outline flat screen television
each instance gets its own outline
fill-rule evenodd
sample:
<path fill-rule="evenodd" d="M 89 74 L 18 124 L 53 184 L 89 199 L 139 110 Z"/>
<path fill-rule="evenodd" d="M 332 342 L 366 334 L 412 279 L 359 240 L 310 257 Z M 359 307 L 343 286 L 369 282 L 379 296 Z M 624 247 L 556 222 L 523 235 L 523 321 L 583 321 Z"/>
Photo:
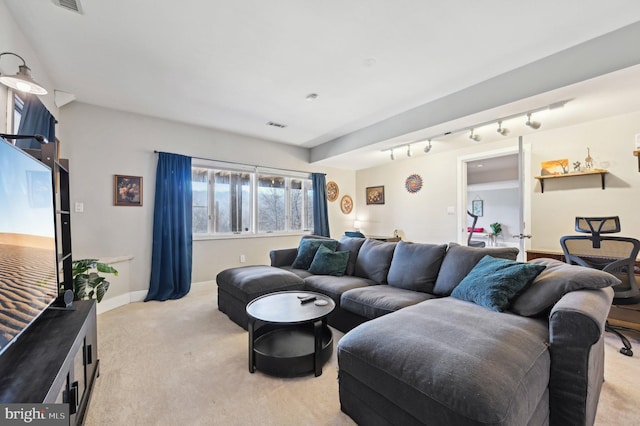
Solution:
<path fill-rule="evenodd" d="M 59 292 L 58 287 L 56 244 L 55 239 L 55 217 L 51 171 L 47 166 L 0 137 L 0 354 L 5 351 L 36 318 L 56 300 Z"/>

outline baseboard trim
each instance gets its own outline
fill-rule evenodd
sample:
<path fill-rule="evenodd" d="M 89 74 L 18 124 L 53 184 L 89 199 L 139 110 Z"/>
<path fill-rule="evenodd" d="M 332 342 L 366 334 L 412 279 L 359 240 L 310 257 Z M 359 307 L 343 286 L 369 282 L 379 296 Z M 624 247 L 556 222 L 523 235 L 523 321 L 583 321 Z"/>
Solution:
<path fill-rule="evenodd" d="M 97 304 L 97 313 L 98 315 L 128 304 L 131 303 L 144 301 L 148 291 L 145 290 L 136 291 L 130 292 L 107 299 L 103 299 L 100 303 Z M 191 288 L 194 288 L 215 283 L 215 281 L 202 281 L 204 282 L 192 283 Z"/>

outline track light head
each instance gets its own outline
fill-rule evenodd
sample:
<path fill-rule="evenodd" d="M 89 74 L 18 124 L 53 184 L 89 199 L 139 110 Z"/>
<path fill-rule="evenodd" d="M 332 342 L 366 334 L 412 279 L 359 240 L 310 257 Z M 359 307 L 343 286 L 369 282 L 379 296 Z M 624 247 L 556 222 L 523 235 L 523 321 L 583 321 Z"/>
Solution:
<path fill-rule="evenodd" d="M 412 155 L 411 145 L 409 143 L 407 146 L 407 152 L 406 152 L 408 157 L 411 157 Z"/>
<path fill-rule="evenodd" d="M 391 160 L 395 160 L 395 156 L 394 151 L 392 148 L 390 151 L 390 158 Z"/>
<path fill-rule="evenodd" d="M 430 152 L 432 148 L 431 139 L 428 140 L 428 144 L 429 145 L 425 146 L 424 151 L 425 153 L 429 153 Z"/>
<path fill-rule="evenodd" d="M 498 123 L 498 127 L 497 131 L 500 135 L 505 136 L 509 134 L 509 129 L 505 128 L 502 127 L 502 121 L 499 121 Z"/>
<path fill-rule="evenodd" d="M 531 113 L 528 113 L 527 116 L 527 120 L 525 124 L 535 130 L 539 129 L 541 127 L 541 123 L 537 121 L 531 121 Z"/>
<path fill-rule="evenodd" d="M 477 142 L 481 140 L 481 136 L 476 134 L 474 134 L 474 128 L 470 129 L 470 133 L 469 138 Z"/>

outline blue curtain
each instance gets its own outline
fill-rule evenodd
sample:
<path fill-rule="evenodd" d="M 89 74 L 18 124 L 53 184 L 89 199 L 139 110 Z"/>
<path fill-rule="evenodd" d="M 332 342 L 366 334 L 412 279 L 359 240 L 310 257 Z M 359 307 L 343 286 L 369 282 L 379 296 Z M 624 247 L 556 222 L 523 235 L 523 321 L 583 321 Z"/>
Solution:
<path fill-rule="evenodd" d="M 191 284 L 192 268 L 192 195 L 191 172 L 191 158 L 179 155 L 164 153 L 159 153 L 156 177 L 151 274 L 149 290 L 145 300 L 164 300 L 181 298 L 189 292 Z"/>
<path fill-rule="evenodd" d="M 325 174 L 317 173 L 312 173 L 312 180 L 314 198 L 313 203 L 314 212 L 313 210 L 314 226 L 314 234 L 320 236 L 330 237 L 329 223 L 328 218 L 328 210 L 326 192 L 326 181 Z"/>
<path fill-rule="evenodd" d="M 30 134 L 28 135 L 39 134 L 45 136 L 50 143 L 55 143 L 55 128 L 56 120 L 38 98 L 36 95 L 20 95 L 20 98 L 24 101 L 19 128 L 17 134 Z M 41 149 L 40 143 L 32 139 L 24 139 L 22 140 L 16 140 L 16 146 L 25 149 Z"/>

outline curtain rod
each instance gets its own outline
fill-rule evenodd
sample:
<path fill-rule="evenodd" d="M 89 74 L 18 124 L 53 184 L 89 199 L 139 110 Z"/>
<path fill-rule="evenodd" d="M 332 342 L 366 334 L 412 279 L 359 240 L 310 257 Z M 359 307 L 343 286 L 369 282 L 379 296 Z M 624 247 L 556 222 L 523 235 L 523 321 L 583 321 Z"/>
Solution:
<path fill-rule="evenodd" d="M 260 166 L 260 165 L 241 163 L 236 162 L 221 160 L 217 160 L 203 157 L 191 156 L 189 157 L 203 160 L 219 162 L 228 164 L 249 166 L 257 168 L 267 168 L 283 170 L 292 172 L 301 173 L 305 173 L 310 174 L 314 172 L 296 170 L 286 169 L 282 169 L 275 167 Z M 179 154 L 163 151 L 154 150 L 154 153 L 162 153 L 176 155 L 182 155 L 184 154 Z M 325 175 L 326 177 L 326 173 L 322 173 Z"/>

